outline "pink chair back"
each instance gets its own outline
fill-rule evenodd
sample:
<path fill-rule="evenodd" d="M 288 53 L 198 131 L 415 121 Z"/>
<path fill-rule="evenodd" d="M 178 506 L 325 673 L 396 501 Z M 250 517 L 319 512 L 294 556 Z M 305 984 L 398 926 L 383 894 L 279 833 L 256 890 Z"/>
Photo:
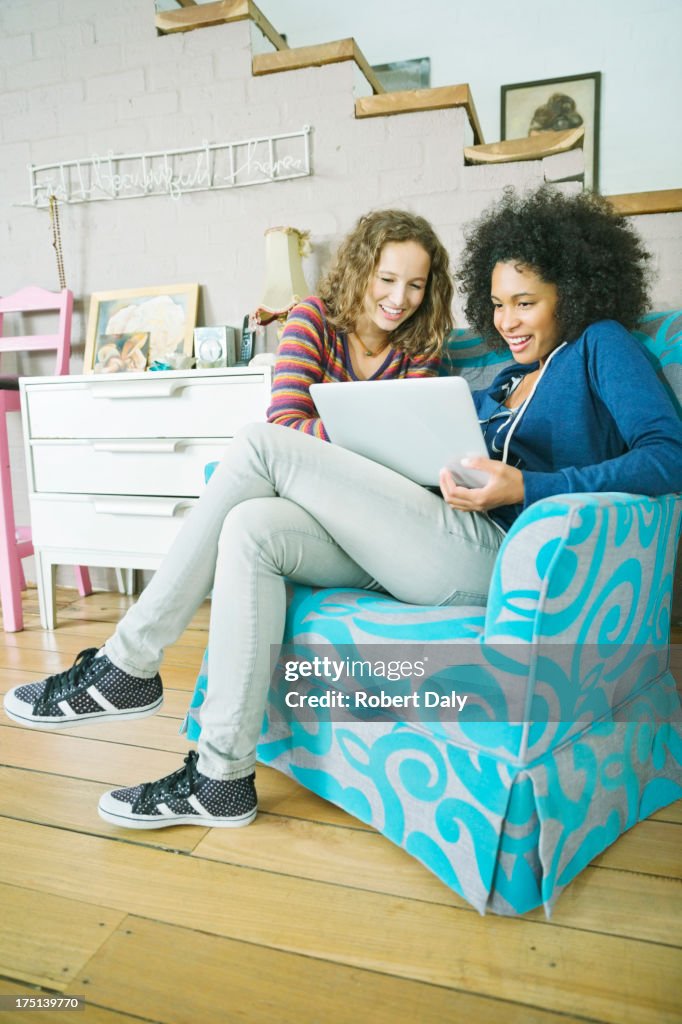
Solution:
<path fill-rule="evenodd" d="M 70 342 L 73 301 L 73 293 L 66 288 L 56 293 L 37 287 L 27 287 L 15 293 L 0 299 L 0 358 L 4 352 L 56 351 L 54 374 L 64 375 L 69 373 Z M 16 377 L 0 378 L 0 604 L 2 608 L 4 630 L 9 633 L 23 629 L 23 616 L 21 594 L 26 585 L 21 563 L 23 559 L 34 553 L 30 527 L 17 527 L 14 514 L 6 413 L 17 413 L 20 409 L 19 393 Z M 56 311 L 60 314 L 56 333 L 5 336 L 3 330 L 4 313 L 38 313 L 44 311 Z M 83 596 L 92 592 L 88 571 L 85 567 L 76 567 L 79 592 Z M 54 575 L 52 572 L 52 585 L 47 599 L 54 605 Z"/>
<path fill-rule="evenodd" d="M 73 303 L 73 293 L 66 288 L 56 293 L 36 286 L 26 287 L 11 295 L 0 298 L 0 356 L 5 352 L 18 352 L 56 350 L 56 362 L 54 374 L 63 375 L 69 373 L 70 344 Z M 56 333 L 8 336 L 4 336 L 3 325 L 4 313 L 13 312 L 28 313 L 55 310 L 60 314 Z"/>

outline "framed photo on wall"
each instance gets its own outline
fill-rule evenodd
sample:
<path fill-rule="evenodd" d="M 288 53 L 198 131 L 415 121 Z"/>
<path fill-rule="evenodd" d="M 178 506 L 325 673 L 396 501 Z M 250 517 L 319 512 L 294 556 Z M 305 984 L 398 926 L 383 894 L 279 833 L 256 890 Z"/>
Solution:
<path fill-rule="evenodd" d="M 585 187 L 598 193 L 599 173 L 599 143 L 601 71 L 572 76 L 501 86 L 501 140 L 518 139 L 545 131 L 562 131 L 584 125 Z"/>
<path fill-rule="evenodd" d="M 91 298 L 84 359 L 84 373 L 108 373 L 131 372 L 143 370 L 156 360 L 161 360 L 170 353 L 183 353 L 191 357 L 193 349 L 193 333 L 196 322 L 199 284 L 194 283 L 92 293 Z"/>

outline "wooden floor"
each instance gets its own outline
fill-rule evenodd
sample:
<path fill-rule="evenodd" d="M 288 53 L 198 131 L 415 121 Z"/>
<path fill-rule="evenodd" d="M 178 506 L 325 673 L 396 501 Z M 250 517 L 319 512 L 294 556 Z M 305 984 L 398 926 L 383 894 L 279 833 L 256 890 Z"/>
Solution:
<path fill-rule="evenodd" d="M 61 1011 L 42 1011 L 28 1020 L 112 1024 L 141 1020 L 177 1024 L 366 1024 L 567 1024 L 580 1020 L 616 1024 L 679 1024 L 682 1019 L 682 801 L 639 824 L 585 870 L 563 895 L 550 923 L 541 911 L 516 919 L 479 915 L 416 862 L 373 831 L 272 770 L 258 768 L 260 815 L 250 828 L 222 831 L 185 826 L 148 833 L 115 829 L 97 818 L 97 797 L 106 788 L 152 780 L 179 767 L 187 743 L 177 734 L 206 639 L 206 612 L 203 608 L 180 642 L 167 653 L 163 672 L 167 699 L 159 716 L 138 722 L 84 727 L 59 734 L 21 729 L 3 717 L 0 726 L 0 996 L 60 993 L 85 996 L 87 1009 L 73 1019 Z M 52 634 L 39 629 L 35 591 L 26 594 L 26 631 L 0 635 L 0 691 L 69 666 L 78 650 L 103 642 L 130 599 L 101 593 L 82 600 L 65 589 L 59 593 L 59 628 Z M 0 1020 L 26 1020 L 25 1011 L 8 1010 Z"/>

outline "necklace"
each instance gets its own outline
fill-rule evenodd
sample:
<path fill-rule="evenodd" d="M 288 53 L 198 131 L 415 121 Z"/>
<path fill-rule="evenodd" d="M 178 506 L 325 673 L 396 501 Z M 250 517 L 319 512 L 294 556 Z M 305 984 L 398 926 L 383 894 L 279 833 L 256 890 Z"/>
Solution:
<path fill-rule="evenodd" d="M 375 357 L 385 350 L 388 344 L 387 340 L 375 351 L 371 350 L 357 333 L 358 332 L 351 332 L 351 336 L 355 338 L 359 343 L 361 349 L 365 357 Z"/>

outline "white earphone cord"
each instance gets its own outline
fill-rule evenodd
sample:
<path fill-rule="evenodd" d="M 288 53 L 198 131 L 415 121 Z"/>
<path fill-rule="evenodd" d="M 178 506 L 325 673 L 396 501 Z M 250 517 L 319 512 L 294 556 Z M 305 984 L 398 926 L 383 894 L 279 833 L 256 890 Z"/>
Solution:
<path fill-rule="evenodd" d="M 502 462 L 507 463 L 510 442 L 513 434 L 525 411 L 533 397 L 538 386 L 552 359 L 566 344 L 566 341 L 551 352 L 546 361 L 528 396 L 521 406 L 507 434 L 503 448 Z"/>

